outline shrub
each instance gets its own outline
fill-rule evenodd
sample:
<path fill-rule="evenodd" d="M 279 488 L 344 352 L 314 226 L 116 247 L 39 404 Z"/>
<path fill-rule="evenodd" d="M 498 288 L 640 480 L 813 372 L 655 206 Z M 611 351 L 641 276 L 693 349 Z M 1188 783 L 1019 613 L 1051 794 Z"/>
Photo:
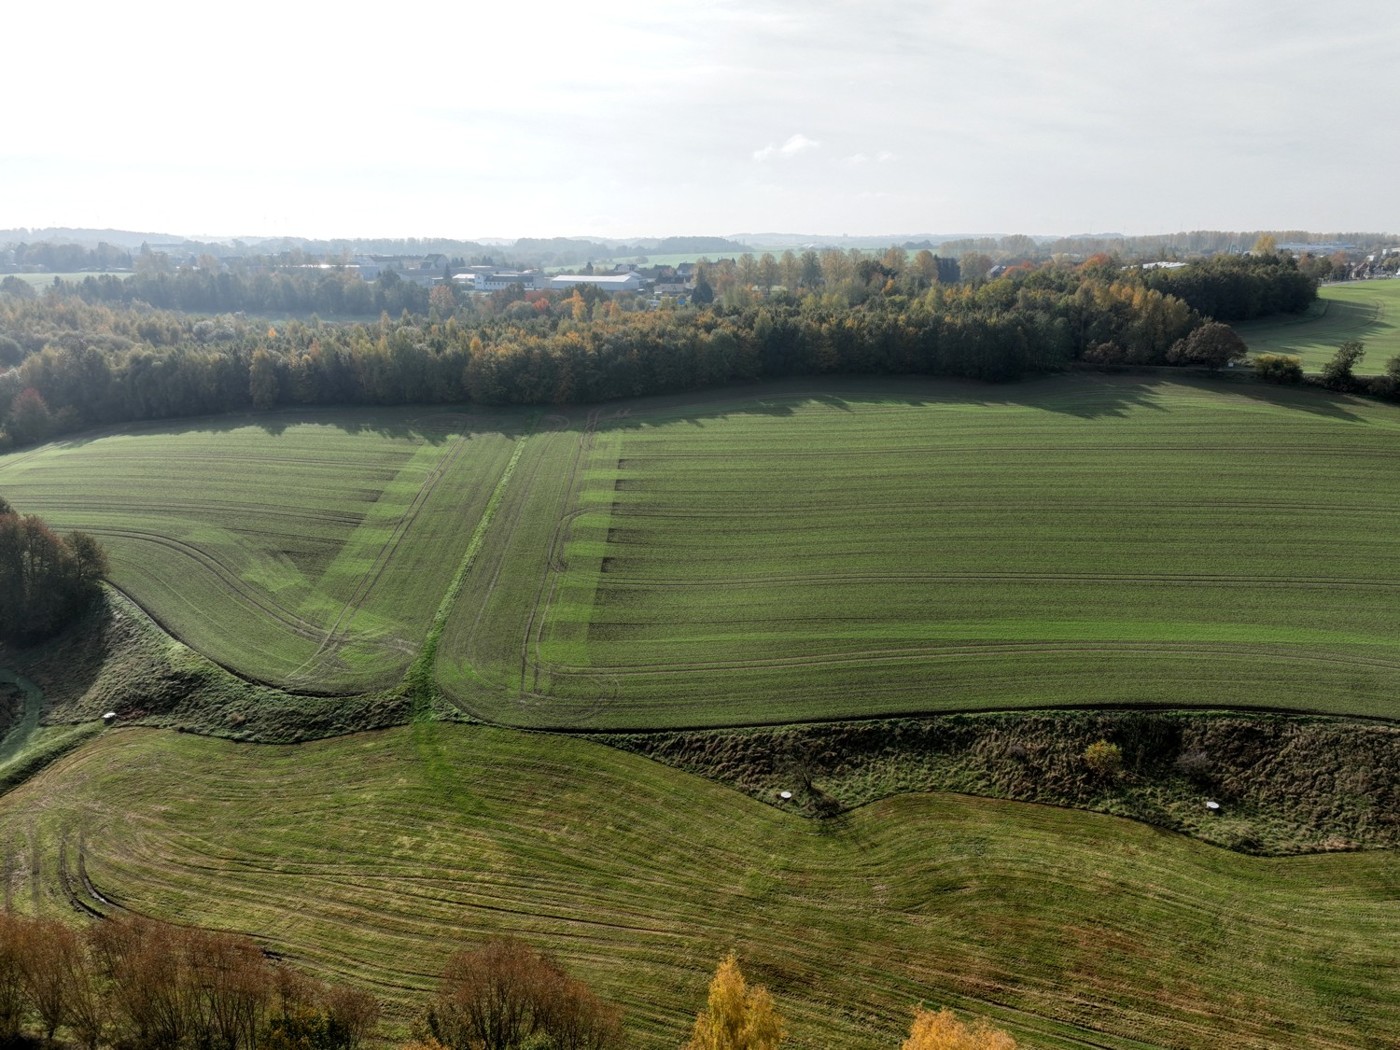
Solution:
<path fill-rule="evenodd" d="M 1371 377 L 1367 383 L 1367 391 L 1373 396 L 1388 400 L 1400 398 L 1400 380 L 1388 374 Z"/>
<path fill-rule="evenodd" d="M 1266 381 L 1283 384 L 1300 383 L 1304 375 L 1300 358 L 1294 355 L 1266 354 L 1259 354 L 1253 360 L 1256 375 Z"/>
<path fill-rule="evenodd" d="M 1121 748 L 1116 744 L 1101 739 L 1087 746 L 1082 756 L 1085 763 L 1094 774 L 1100 777 L 1107 778 L 1116 776 L 1122 769 L 1123 760 Z"/>
<path fill-rule="evenodd" d="M 1198 782 L 1206 782 L 1212 779 L 1215 769 L 1215 764 L 1206 752 L 1199 750 L 1181 753 L 1175 761 L 1174 768 L 1181 775 Z"/>

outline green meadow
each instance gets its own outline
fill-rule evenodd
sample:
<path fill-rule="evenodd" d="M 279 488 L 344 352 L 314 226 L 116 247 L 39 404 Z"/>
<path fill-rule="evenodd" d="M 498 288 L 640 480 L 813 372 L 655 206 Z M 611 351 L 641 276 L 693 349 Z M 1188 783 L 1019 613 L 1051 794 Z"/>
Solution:
<path fill-rule="evenodd" d="M 512 933 L 558 953 L 568 967 L 626 1010 L 630 1046 L 671 1048 L 683 1042 L 717 959 L 735 948 L 749 977 L 769 986 L 791 1029 L 790 1047 L 896 1048 L 919 1001 L 988 1017 L 1034 1048 L 1391 1047 L 1399 1026 L 1400 867 L 1391 853 L 1328 854 L 1276 860 L 1246 857 L 1113 817 L 944 794 L 904 794 L 820 823 L 641 758 L 579 739 L 490 728 L 424 724 L 290 747 L 241 744 L 151 730 L 111 730 L 0 799 L 0 841 L 7 859 L 6 903 L 24 910 L 70 915 L 74 899 L 106 915 L 122 909 L 244 932 L 313 974 L 366 985 L 387 1000 L 391 1027 L 403 1030 L 421 1007 L 453 948 L 490 933 Z"/>
<path fill-rule="evenodd" d="M 475 428 L 472 417 L 447 411 L 345 410 L 216 420 L 166 427 L 136 427 L 69 440 L 0 459 L 0 489 L 14 505 L 64 531 L 81 528 L 96 535 L 110 554 L 112 580 L 180 640 L 241 674 L 284 687 L 313 692 L 352 692 L 394 684 L 412 661 L 455 562 L 512 448 L 514 418 Z"/>
<path fill-rule="evenodd" d="M 144 428 L 94 435 L 0 458 L 0 489 L 16 507 L 98 535 L 111 552 L 114 582 L 181 640 L 242 675 L 298 691 L 351 694 L 400 680 L 430 634 L 437 685 L 468 714 L 499 723 L 552 728 L 644 728 L 745 724 L 958 710 L 1130 704 L 1277 708 L 1393 718 L 1400 685 L 1400 410 L 1362 400 L 1222 381 L 1074 375 L 1000 387 L 932 381 L 839 381 L 777 384 L 549 413 L 345 410 Z"/>
<path fill-rule="evenodd" d="M 1366 346 L 1366 356 L 1354 371 L 1359 375 L 1371 375 L 1383 373 L 1388 360 L 1400 353 L 1400 279 L 1377 279 L 1366 281 L 1327 285 L 1320 288 L 1318 298 L 1309 310 L 1301 316 L 1280 315 L 1272 318 L 1242 323 L 1234 326 L 1252 352 L 1296 355 L 1300 356 L 1305 372 L 1320 372 L 1343 342 L 1360 339 Z"/>
<path fill-rule="evenodd" d="M 1400 412 L 1363 402 L 1237 385 L 1079 376 L 999 388 L 948 383 L 774 387 L 717 397 L 611 406 L 532 442 L 452 612 L 437 653 L 439 681 L 473 715 L 510 724 L 613 728 L 736 724 L 944 710 L 1114 704 L 1256 706 L 1393 716 L 1400 671 L 1399 473 L 1394 459 Z"/>

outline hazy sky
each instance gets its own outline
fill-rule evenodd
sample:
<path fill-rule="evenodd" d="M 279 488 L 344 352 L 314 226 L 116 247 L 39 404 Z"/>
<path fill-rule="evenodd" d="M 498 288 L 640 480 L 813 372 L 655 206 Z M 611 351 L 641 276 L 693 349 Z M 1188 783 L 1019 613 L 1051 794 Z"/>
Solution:
<path fill-rule="evenodd" d="M 1400 7 L 1392 0 L 1055 0 L 641 2 L 345 4 L 306 0 L 227 3 L 73 1 L 10 4 L 0 45 L 8 103 L 0 131 L 0 227 L 65 225 L 213 235 L 521 237 L 559 235 L 632 236 L 776 231 L 831 234 L 1157 232 L 1193 229 L 1399 230 Z"/>

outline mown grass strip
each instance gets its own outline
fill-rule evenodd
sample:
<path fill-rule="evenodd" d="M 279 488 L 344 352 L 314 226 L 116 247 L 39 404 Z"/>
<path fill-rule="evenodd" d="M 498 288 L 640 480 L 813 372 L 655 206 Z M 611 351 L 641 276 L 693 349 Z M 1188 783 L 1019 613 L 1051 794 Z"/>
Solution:
<path fill-rule="evenodd" d="M 426 713 L 436 692 L 433 685 L 433 671 L 443 632 L 461 591 L 463 583 L 475 561 L 528 441 L 528 435 L 517 439 L 511 454 L 472 532 L 462 558 L 435 612 L 423 644 L 406 678 L 406 683 L 414 696 L 416 713 Z"/>

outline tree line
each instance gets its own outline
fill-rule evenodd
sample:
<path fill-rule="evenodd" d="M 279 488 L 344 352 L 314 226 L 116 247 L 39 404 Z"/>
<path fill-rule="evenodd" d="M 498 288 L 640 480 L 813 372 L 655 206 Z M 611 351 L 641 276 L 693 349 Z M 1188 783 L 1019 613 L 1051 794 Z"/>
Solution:
<path fill-rule="evenodd" d="M 184 267 L 171 271 L 152 270 L 131 275 L 89 274 L 80 280 L 60 281 L 54 287 L 64 294 L 75 295 L 87 302 L 126 305 L 140 302 L 156 308 L 208 314 L 231 312 L 306 315 L 320 313 L 335 316 L 374 316 L 382 311 L 424 313 L 428 310 L 429 288 L 400 278 L 396 272 L 384 271 L 376 281 L 364 281 L 356 270 L 347 268 L 270 270 L 250 273 L 195 267 Z"/>
<path fill-rule="evenodd" d="M 100 581 L 108 569 L 105 552 L 91 535 L 76 531 L 65 538 L 57 535 L 36 515 L 20 515 L 0 497 L 0 640 L 25 644 L 52 635 L 81 615 L 100 591 Z"/>
<path fill-rule="evenodd" d="M 82 426 L 297 405 L 463 402 L 530 405 L 593 402 L 769 378 L 829 374 L 920 374 L 1000 381 L 1085 361 L 1108 365 L 1202 364 L 1217 367 L 1243 352 L 1194 335 L 1209 324 L 1192 297 L 1235 315 L 1255 308 L 1302 308 L 1315 285 L 1300 276 L 1290 256 L 1237 257 L 1174 271 L 1177 293 L 1159 288 L 1157 273 L 1124 269 L 1109 257 L 1075 265 L 1022 266 L 989 280 L 940 281 L 939 260 L 892 252 L 854 264 L 846 252 L 837 290 L 826 284 L 819 258 L 813 273 L 797 272 L 798 295 L 737 264 L 703 268 L 715 297 L 709 306 L 648 310 L 582 286 L 567 294 L 501 292 L 462 303 L 445 285 L 431 290 L 425 311 L 380 312 L 378 321 L 330 324 L 315 319 L 268 323 L 233 314 L 202 317 L 140 305 L 91 302 L 81 294 L 48 293 L 33 299 L 0 295 L 0 376 L 0 446 L 32 443 Z"/>
<path fill-rule="evenodd" d="M 69 272 L 85 270 L 127 269 L 131 267 L 133 260 L 129 250 L 100 241 L 94 248 L 72 243 L 64 244 L 48 242 L 28 243 L 21 242 L 12 248 L 14 266 L 21 268 L 38 269 L 50 272 Z"/>
<path fill-rule="evenodd" d="M 61 921 L 0 912 L 0 1044 L 17 1045 L 25 1035 L 40 1035 L 51 1044 L 61 1031 L 84 1050 L 130 1047 L 151 1050 L 356 1050 L 376 1031 L 381 1006 L 372 995 L 354 988 L 319 983 L 268 957 L 246 936 L 175 926 L 136 916 L 109 919 L 79 930 Z"/>
<path fill-rule="evenodd" d="M 60 920 L 0 911 L 0 1045 L 23 1045 L 35 1036 L 56 1047 L 60 1034 L 84 1050 L 355 1050 L 378 1039 L 382 1007 L 374 995 L 359 989 L 316 981 L 270 956 L 244 935 L 175 926 L 137 915 L 108 918 L 80 930 Z M 585 983 L 570 976 L 556 958 L 513 937 L 494 937 L 451 956 L 428 1007 L 412 1022 L 413 1036 L 400 1050 L 614 1050 L 626 1045 L 621 1010 L 599 998 Z M 683 1050 L 778 1050 L 787 1037 L 785 1024 L 766 988 L 747 983 L 732 952 L 719 965 Z M 903 1050 L 1016 1050 L 1012 1037 L 982 1021 L 968 1026 L 946 1009 L 936 1012 L 919 1007 Z"/>

